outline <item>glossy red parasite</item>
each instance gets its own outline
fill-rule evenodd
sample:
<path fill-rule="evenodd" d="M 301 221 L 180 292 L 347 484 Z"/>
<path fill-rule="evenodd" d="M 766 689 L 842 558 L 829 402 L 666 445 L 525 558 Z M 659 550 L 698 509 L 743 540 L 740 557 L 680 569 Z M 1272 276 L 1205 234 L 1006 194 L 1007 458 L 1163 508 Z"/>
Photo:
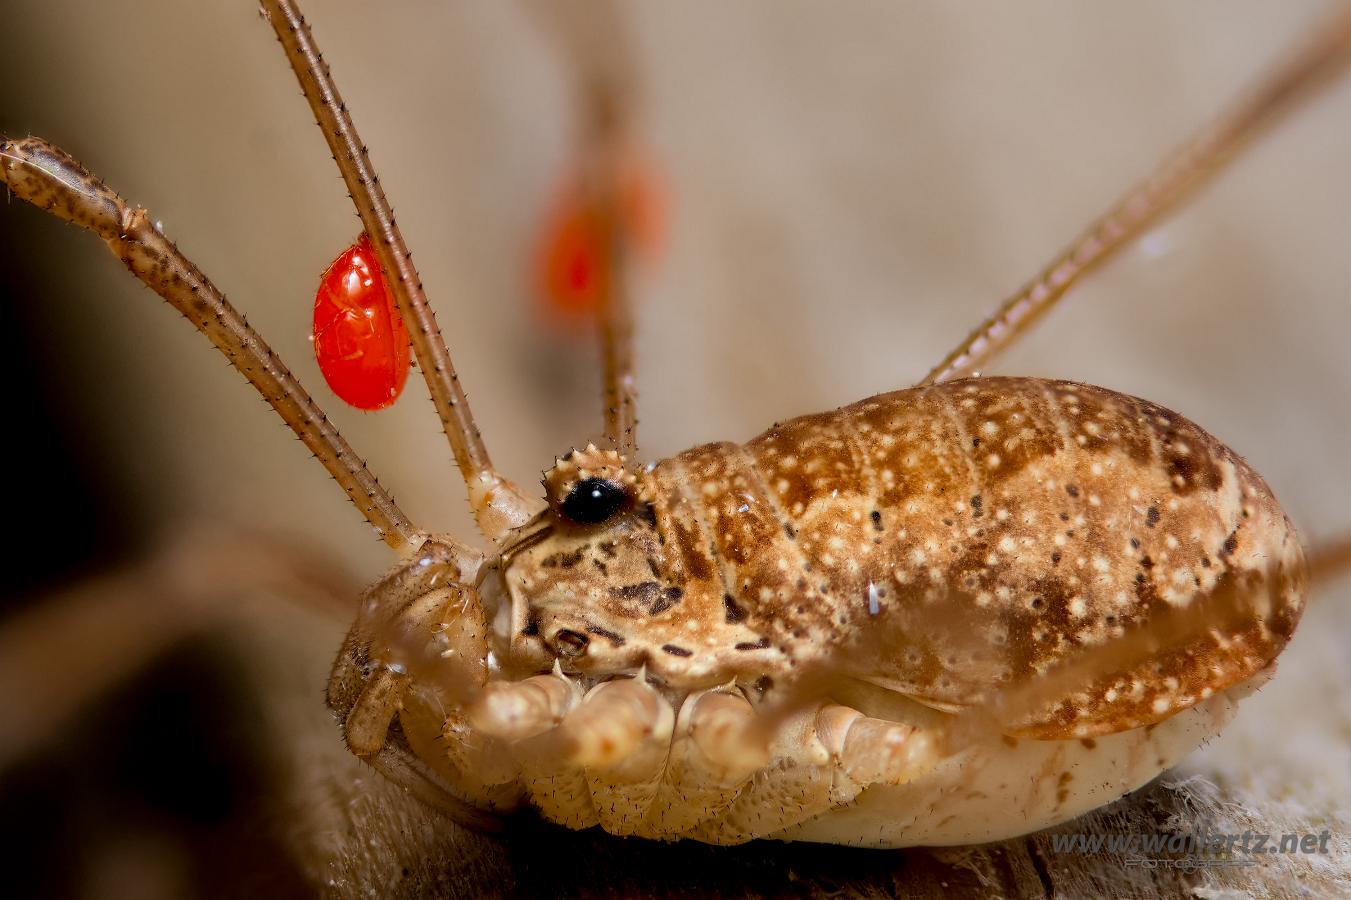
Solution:
<path fill-rule="evenodd" d="M 391 293 L 388 289 L 368 236 L 363 233 L 357 242 L 341 253 L 323 274 L 315 300 L 313 320 L 313 340 L 317 362 L 328 385 L 337 396 L 356 408 L 371 411 L 390 406 L 398 397 L 406 382 L 410 364 L 409 336 Z"/>
<path fill-rule="evenodd" d="M 573 176 L 564 186 L 544 224 L 537 268 L 538 280 L 549 318 L 568 326 L 588 326 L 598 307 L 608 273 L 601 257 L 602 240 L 593 210 L 589 209 L 578 176 Z M 667 206 L 666 196 L 655 168 L 638 157 L 625 157 L 615 174 L 615 195 L 618 201 L 619 237 L 643 261 L 651 261 L 659 255 L 665 237 Z"/>

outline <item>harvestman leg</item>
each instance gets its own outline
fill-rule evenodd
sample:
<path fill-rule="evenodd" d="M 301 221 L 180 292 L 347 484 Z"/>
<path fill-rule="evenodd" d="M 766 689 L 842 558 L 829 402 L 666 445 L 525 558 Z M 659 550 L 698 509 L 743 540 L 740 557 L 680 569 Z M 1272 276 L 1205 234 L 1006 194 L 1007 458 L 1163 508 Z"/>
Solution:
<path fill-rule="evenodd" d="M 1351 13 L 1343 13 L 1326 22 L 1308 43 L 1288 57 L 1227 114 L 1189 142 L 1089 228 L 930 371 L 919 385 L 936 384 L 970 375 L 1030 330 L 1037 320 L 1061 300 L 1079 279 L 1110 259 L 1185 201 L 1283 116 L 1293 112 L 1342 75 L 1351 58 Z M 1217 595 L 1210 603 L 1159 617 L 1093 657 L 1071 661 L 1046 673 L 1040 680 L 1000 692 L 988 702 L 959 713 L 942 737 L 951 749 L 1009 732 L 1070 689 L 1104 670 L 1126 669 L 1152 657 L 1175 636 L 1208 624 L 1239 620 L 1238 598 L 1231 593 Z M 1342 576 L 1351 565 L 1351 539 L 1344 536 L 1311 548 L 1308 559 L 1311 585 Z"/>
<path fill-rule="evenodd" d="M 302 550 L 271 537 L 233 533 L 187 534 L 147 562 L 67 588 L 6 619 L 0 630 L 0 693 L 6 697 L 4 715 L 0 720 L 0 774 L 59 738 L 83 710 L 182 639 L 240 616 L 241 598 L 265 591 L 326 612 L 349 601 L 355 586 L 326 559 L 312 558 Z"/>
<path fill-rule="evenodd" d="M 1187 200 L 1268 129 L 1336 81 L 1351 60 L 1351 13 L 1343 12 L 1321 26 L 1306 45 L 1296 50 L 1222 117 L 1194 137 L 1080 235 L 1067 248 L 1008 299 L 920 381 L 919 385 L 937 384 L 973 374 L 1026 333 L 1084 276 L 1100 267 Z M 1351 566 L 1351 553 L 1343 542 L 1314 547 L 1311 553 L 1311 570 L 1322 578 Z"/>
<path fill-rule="evenodd" d="M 0 141 L 0 177 L 13 195 L 98 235 L 133 274 L 192 322 L 255 388 L 320 461 L 385 542 L 405 557 L 413 552 L 426 536 L 408 520 L 356 453 L 268 345 L 214 285 L 157 228 L 144 208 L 130 208 L 124 200 L 64 151 L 37 137 Z"/>
<path fill-rule="evenodd" d="M 0 142 L 0 175 L 13 194 L 99 235 L 136 276 L 196 325 L 265 398 L 322 463 L 384 540 L 404 557 L 419 554 L 396 571 L 393 580 L 439 577 L 461 591 L 463 603 L 442 626 L 440 637 L 455 640 L 461 650 L 482 643 L 482 614 L 472 593 L 459 587 L 475 575 L 482 555 L 446 537 L 430 542 L 407 518 L 277 356 L 208 279 L 156 228 L 144 209 L 133 208 L 65 152 L 38 138 Z M 431 316 L 418 290 L 419 305 L 408 301 L 408 284 L 417 280 L 399 243 L 404 270 L 386 262 L 387 270 L 400 272 L 400 296 L 410 320 L 424 370 L 439 376 L 429 380 L 463 469 L 481 529 L 493 538 L 524 519 L 526 501 L 491 468 Z M 391 718 L 406 706 L 407 679 L 389 677 L 408 655 L 409 635 L 429 623 L 395 602 L 402 597 L 396 592 L 368 597 L 356 634 L 366 640 L 359 654 L 374 657 L 378 666 L 362 673 L 363 688 L 353 698 L 337 697 L 335 704 L 349 717 L 348 738 L 362 754 L 376 756 Z M 354 188 L 365 211 L 385 214 L 376 247 L 388 248 L 399 239 L 384 203 Z M 430 783 L 429 799 L 441 792 L 434 773 L 417 772 L 416 755 L 404 753 L 385 768 L 412 770 L 412 781 Z M 462 659 L 485 658 L 485 649 L 442 664 L 457 667 Z M 468 676 L 463 685 L 472 691 L 483 679 Z M 317 54 L 307 42 L 311 58 L 317 63 Z"/>
<path fill-rule="evenodd" d="M 99 235 L 138 278 L 192 321 L 251 383 L 317 457 L 387 544 L 408 559 L 396 572 L 436 573 L 448 580 L 471 581 L 482 558 L 478 552 L 443 536 L 433 540 L 411 523 L 272 350 L 219 291 L 156 227 L 144 209 L 131 207 L 69 155 L 41 139 L 0 140 L 0 177 L 14 195 Z M 200 615 L 164 616 L 155 628 L 121 630 L 116 646 L 120 658 L 141 658 L 204 621 Z M 372 641 L 380 652 L 394 651 L 407 632 L 406 621 L 386 611 L 377 600 L 375 609 L 362 612 L 371 621 Z M 105 595 L 106 602 L 70 604 L 63 628 L 113 616 L 123 595 L 114 590 Z M 378 694 L 373 690 L 364 709 L 365 721 L 378 717 L 380 709 L 398 710 L 404 699 L 397 689 Z M 81 684 L 63 696 L 44 699 L 54 709 L 73 709 L 98 686 Z M 197 585 L 174 583 L 175 592 L 192 606 L 205 593 Z M 252 567 L 244 567 L 250 576 L 223 579 L 240 587 L 266 580 Z M 475 599 L 472 610 L 466 602 L 463 628 L 482 620 Z M 435 556 L 436 568 L 428 570 L 427 560 Z"/>
<path fill-rule="evenodd" d="M 1285 115 L 1294 111 L 1331 83 L 1351 60 L 1351 13 L 1344 12 L 1324 24 L 1307 43 L 1256 85 L 1255 89 L 1228 112 L 1163 162 L 1146 181 L 1134 189 L 1072 242 L 1070 246 L 1013 295 L 926 375 L 919 385 L 937 384 L 972 374 L 1025 333 L 1068 292 L 1078 280 L 1113 257 L 1176 208 L 1243 151 L 1252 142 Z"/>
<path fill-rule="evenodd" d="M 445 343 L 391 209 L 356 128 L 297 4 L 288 0 L 263 0 L 262 11 L 277 35 L 336 162 L 410 332 L 413 349 L 457 463 L 469 491 L 470 503 L 481 532 L 492 542 L 529 519 L 538 503 L 495 470 L 474 420 Z"/>
<path fill-rule="evenodd" d="M 582 120 L 583 189 L 591 216 L 595 217 L 603 265 L 597 323 L 602 363 L 606 437 L 617 450 L 632 461 L 637 451 L 637 406 L 633 353 L 633 320 L 626 262 L 629 250 L 620 218 L 617 176 L 628 135 L 638 80 L 620 14 L 613 2 L 593 5 L 587 23 L 593 39 L 606 38 L 606 56 L 590 55 L 590 65 L 582 54 L 575 67 L 579 82 L 576 87 Z"/>
<path fill-rule="evenodd" d="M 527 9 L 538 16 L 546 32 L 555 38 L 572 74 L 574 101 L 580 117 L 578 155 L 583 168 L 581 182 L 582 204 L 599 244 L 602 266 L 597 275 L 597 335 L 601 353 L 605 433 L 607 441 L 632 463 L 637 450 L 637 415 L 633 352 L 633 323 L 627 267 L 628 251 L 620 198 L 617 194 L 623 157 L 629 145 L 640 80 L 621 13 L 614 2 L 599 0 L 581 7 L 566 7 L 549 3 L 527 3 Z"/>

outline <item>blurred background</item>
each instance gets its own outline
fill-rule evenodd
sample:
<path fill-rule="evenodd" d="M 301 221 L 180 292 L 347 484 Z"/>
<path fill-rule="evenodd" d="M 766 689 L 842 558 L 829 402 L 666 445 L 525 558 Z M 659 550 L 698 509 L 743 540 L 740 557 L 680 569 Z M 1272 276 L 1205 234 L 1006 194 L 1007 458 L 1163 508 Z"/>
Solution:
<path fill-rule="evenodd" d="M 665 253 L 636 282 L 642 455 L 653 460 L 705 440 L 749 438 L 774 421 L 912 384 L 999 301 L 1322 18 L 1326 3 L 1143 2 L 1112 7 L 1059 2 L 934 3 L 697 2 L 618 5 L 634 67 L 635 131 L 662 171 L 672 204 Z M 0 41 L 0 133 L 42 135 L 71 151 L 131 202 L 142 204 L 263 333 L 419 525 L 473 537 L 462 486 L 419 379 L 392 410 L 370 415 L 343 408 L 323 387 L 307 336 L 317 276 L 360 229 L 333 164 L 270 31 L 250 4 L 9 0 Z M 1 356 L 11 407 L 6 468 L 14 477 L 6 607 L 11 615 L 112 566 L 141 564 L 182 533 L 261 531 L 326 560 L 360 586 L 393 561 L 321 469 L 197 333 L 127 274 L 94 238 L 12 200 L 0 212 L 0 268 L 10 344 Z M 577 143 L 573 59 L 559 49 L 568 14 L 497 2 L 383 4 L 322 0 L 306 10 L 396 210 L 494 459 L 509 476 L 530 484 L 556 455 L 602 431 L 595 348 L 540 316 L 533 264 L 539 232 Z M 1182 412 L 1237 449 L 1267 478 L 1310 543 L 1351 530 L 1345 449 L 1351 445 L 1351 367 L 1344 342 L 1351 331 L 1351 79 L 1282 125 L 1199 199 L 1090 281 L 991 371 L 1081 379 L 1145 397 Z M 1272 686 L 1247 703 L 1233 729 L 1186 765 L 1253 799 L 1316 807 L 1331 822 L 1351 822 L 1351 725 L 1346 581 L 1319 596 Z M 69 783 L 90 752 L 63 740 L 56 769 L 24 768 L 0 781 L 0 802 L 49 806 L 57 834 L 92 836 L 152 790 L 140 782 L 109 792 L 93 812 L 79 805 L 105 787 Z M 342 627 L 278 612 L 272 639 L 296 658 L 287 675 L 315 708 Z M 232 697 L 240 684 L 219 672 L 171 704 L 211 723 L 211 691 Z M 269 783 L 246 762 L 221 763 L 241 785 L 221 789 L 220 810 Z M 99 880 L 72 875 L 34 891 L 96 894 Z M 126 701 L 160 726 L 164 699 L 154 696 Z M 62 842 L 28 836 L 18 845 L 59 860 Z M 104 737 L 132 730 L 132 713 L 99 726 Z M 199 820 L 196 806 L 145 821 Z M 266 634 L 270 606 L 258 606 L 251 626 Z M 309 876 L 273 859 L 280 880 Z M 232 724 L 228 734 L 248 746 L 249 726 Z"/>

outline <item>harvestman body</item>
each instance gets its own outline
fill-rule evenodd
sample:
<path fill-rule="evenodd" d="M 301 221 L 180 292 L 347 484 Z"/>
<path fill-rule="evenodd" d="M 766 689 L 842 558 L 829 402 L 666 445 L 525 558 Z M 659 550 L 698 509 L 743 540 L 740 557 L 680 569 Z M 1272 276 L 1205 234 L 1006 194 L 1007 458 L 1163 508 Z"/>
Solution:
<path fill-rule="evenodd" d="M 620 450 L 575 449 L 546 472 L 544 508 L 493 470 L 399 233 L 358 136 L 294 3 L 263 3 L 329 142 L 392 287 L 491 552 L 485 554 L 412 525 L 260 337 L 151 222 L 61 151 L 36 138 L 0 143 L 0 171 L 14 194 L 99 234 L 130 269 L 204 331 L 297 432 L 404 562 L 367 593 L 334 671 L 328 694 L 352 751 L 434 804 L 480 826 L 525 803 L 567 827 L 601 826 L 612 833 L 732 844 L 762 837 L 880 846 L 982 842 L 1040 829 L 1112 800 L 1148 780 L 1219 730 L 1239 698 L 1268 676 L 1299 619 L 1307 575 L 1298 536 L 1264 482 L 1241 458 L 1183 417 L 1147 402 L 1088 385 L 1035 379 L 963 377 L 1024 330 L 1080 277 L 1144 230 L 1269 122 L 1328 79 L 1349 55 L 1351 20 L 1336 24 L 1100 221 L 915 388 L 779 424 L 745 444 L 708 444 L 642 467 L 636 463 L 628 312 L 616 277 L 602 304 L 608 435 Z M 614 266 L 623 257 L 601 181 L 591 199 Z M 595 150 L 603 160 L 615 117 L 596 116 Z"/>

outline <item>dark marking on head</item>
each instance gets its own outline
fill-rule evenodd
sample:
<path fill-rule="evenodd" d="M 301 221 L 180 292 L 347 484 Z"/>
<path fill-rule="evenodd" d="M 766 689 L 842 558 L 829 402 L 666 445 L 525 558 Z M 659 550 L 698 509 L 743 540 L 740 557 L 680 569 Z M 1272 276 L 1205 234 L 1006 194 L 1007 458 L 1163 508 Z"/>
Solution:
<path fill-rule="evenodd" d="M 660 585 L 654 581 L 647 581 L 636 584 L 611 588 L 610 593 L 620 599 L 627 600 L 637 600 L 645 605 L 652 604 L 660 592 Z"/>
<path fill-rule="evenodd" d="M 1154 527 L 1160 520 L 1160 512 L 1156 506 L 1150 506 L 1147 511 L 1146 518 L 1146 523 L 1147 527 Z"/>
<path fill-rule="evenodd" d="M 747 616 L 747 611 L 737 603 L 734 597 L 730 594 L 724 594 L 723 603 L 725 610 L 725 621 L 730 624 L 736 624 L 745 620 Z"/>
<path fill-rule="evenodd" d="M 604 638 L 612 642 L 616 646 L 621 646 L 626 643 L 626 639 L 620 635 L 607 629 L 598 626 L 590 625 L 586 628 L 588 633 Z"/>
<path fill-rule="evenodd" d="M 583 546 L 571 552 L 561 552 L 553 554 L 543 560 L 540 564 L 546 568 L 570 568 L 578 564 L 582 559 L 587 548 Z"/>
<path fill-rule="evenodd" d="M 971 498 L 970 503 L 973 510 L 973 518 L 980 518 L 983 514 L 983 500 L 981 495 L 976 495 Z"/>
<path fill-rule="evenodd" d="M 660 596 L 652 605 L 649 611 L 650 615 L 657 615 L 672 607 L 683 598 L 683 589 L 675 587 L 671 587 L 663 590 Z"/>
<path fill-rule="evenodd" d="M 1062 558 L 1061 554 L 1057 551 L 1052 553 L 1050 557 L 1053 565 L 1058 565 Z"/>
<path fill-rule="evenodd" d="M 524 636 L 536 636 L 539 632 L 539 624 L 537 612 L 532 608 L 527 610 L 525 625 L 519 633 Z"/>
<path fill-rule="evenodd" d="M 1234 529 L 1225 540 L 1219 554 L 1222 558 L 1230 556 L 1238 549 L 1237 529 Z"/>
<path fill-rule="evenodd" d="M 671 655 L 679 657 L 689 657 L 694 654 L 691 650 L 671 644 L 666 644 L 661 647 L 662 651 Z"/>
<path fill-rule="evenodd" d="M 672 531 L 674 554 L 679 557 L 679 564 L 693 579 L 705 579 L 712 575 L 711 559 L 717 559 L 716 555 L 711 556 L 700 549 L 697 530 L 683 521 L 682 517 L 674 516 L 667 518 L 667 525 Z"/>
<path fill-rule="evenodd" d="M 1079 497 L 1080 493 L 1076 485 L 1068 484 L 1066 486 L 1066 491 L 1070 497 L 1075 498 Z"/>
<path fill-rule="evenodd" d="M 611 588 L 609 592 L 611 597 L 623 604 L 618 611 L 622 614 L 631 617 L 635 617 L 641 614 L 656 615 L 670 608 L 683 597 L 683 590 L 679 588 L 662 588 L 658 582 L 647 581 L 641 583 Z"/>
<path fill-rule="evenodd" d="M 877 510 L 873 510 L 870 514 L 871 521 L 874 529 L 878 531 L 883 531 L 884 527 L 882 521 L 882 516 L 881 512 Z"/>
<path fill-rule="evenodd" d="M 1132 537 L 1129 542 L 1133 549 L 1139 549 L 1141 545 L 1140 541 L 1136 538 Z"/>
<path fill-rule="evenodd" d="M 762 649 L 767 649 L 771 646 L 768 638 L 762 638 L 757 642 L 740 642 L 734 645 L 734 649 L 738 651 L 752 651 Z"/>

